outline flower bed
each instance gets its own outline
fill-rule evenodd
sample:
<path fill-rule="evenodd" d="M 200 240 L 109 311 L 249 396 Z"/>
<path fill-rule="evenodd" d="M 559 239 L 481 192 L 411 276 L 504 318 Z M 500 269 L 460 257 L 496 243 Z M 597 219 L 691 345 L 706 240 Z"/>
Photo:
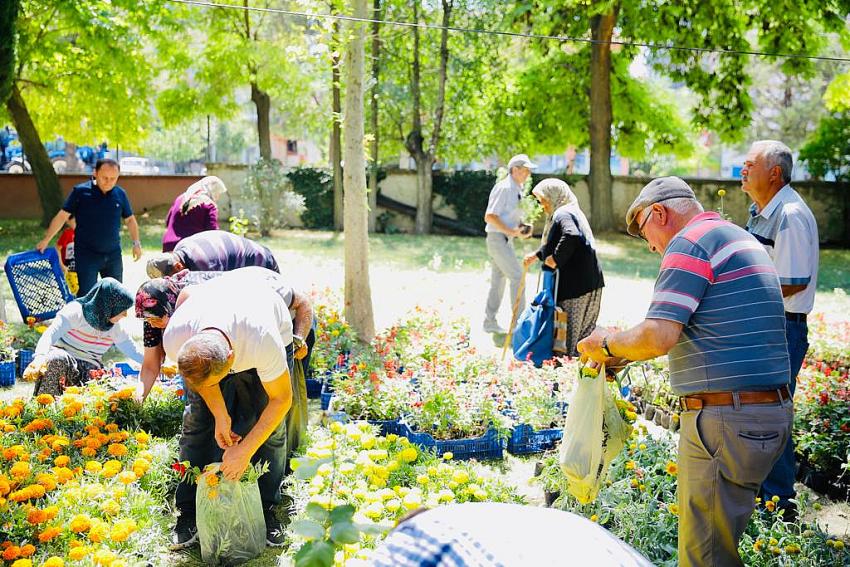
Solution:
<path fill-rule="evenodd" d="M 452 454 L 437 455 L 419 450 L 406 438 L 394 435 L 378 436 L 376 427 L 361 421 L 344 424 L 333 421 L 328 428 L 311 429 L 310 440 L 302 456 L 293 461 L 294 477 L 290 479 L 290 492 L 294 498 L 296 512 L 289 527 L 292 542 L 289 553 L 295 556 L 296 565 L 320 565 L 343 564 L 351 558 L 367 559 L 370 551 L 385 537 L 385 533 L 405 514 L 420 507 L 435 507 L 442 504 L 472 501 L 522 502 L 513 488 L 482 476 L 471 465 L 455 462 Z"/>
<path fill-rule="evenodd" d="M 171 482 L 168 467 L 175 450 L 174 443 L 158 440 L 145 431 L 122 427 L 119 417 L 128 418 L 133 387 L 114 391 L 98 384 L 82 388 L 69 388 L 59 400 L 45 394 L 28 401 L 21 400 L 0 404 L 0 508 L 3 519 L 2 559 L 10 563 L 21 560 L 35 564 L 56 565 L 71 561 L 115 567 L 147 561 L 166 549 L 168 536 L 166 496 Z M 151 397 L 156 405 L 175 395 L 158 387 Z"/>

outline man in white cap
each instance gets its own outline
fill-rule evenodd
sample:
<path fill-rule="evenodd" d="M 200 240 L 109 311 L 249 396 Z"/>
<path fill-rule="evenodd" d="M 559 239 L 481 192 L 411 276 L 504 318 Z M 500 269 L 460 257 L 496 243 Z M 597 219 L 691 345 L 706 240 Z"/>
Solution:
<path fill-rule="evenodd" d="M 484 331 L 490 333 L 504 334 L 508 332 L 500 327 L 497 321 L 497 315 L 504 294 L 506 279 L 510 281 L 512 307 L 520 292 L 522 269 L 515 253 L 513 239 L 517 237 L 527 238 L 531 236 L 531 232 L 525 233 L 521 230 L 521 211 L 519 207 L 523 185 L 537 166 L 524 154 L 519 154 L 511 158 L 508 164 L 508 176 L 496 183 L 490 193 L 487 208 L 485 213 L 487 250 L 492 262 L 491 282 L 485 312 Z M 523 294 L 517 307 L 519 313 L 524 307 L 525 299 Z"/>

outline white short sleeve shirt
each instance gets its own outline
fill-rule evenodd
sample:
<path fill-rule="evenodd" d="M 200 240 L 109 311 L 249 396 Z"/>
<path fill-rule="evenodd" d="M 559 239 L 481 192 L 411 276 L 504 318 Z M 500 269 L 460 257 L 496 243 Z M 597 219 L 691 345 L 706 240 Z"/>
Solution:
<path fill-rule="evenodd" d="M 819 240 L 817 224 L 814 215 L 801 197 L 790 185 L 785 185 L 760 212 L 754 203 L 750 208 L 750 218 L 746 228 L 764 246 L 774 263 L 782 285 L 807 285 L 804 290 L 784 299 L 785 311 L 792 313 L 809 313 L 813 309 L 816 287 L 819 262 Z"/>
<path fill-rule="evenodd" d="M 230 277 L 231 272 L 218 278 L 193 287 L 189 298 L 173 313 L 163 334 L 163 347 L 169 360 L 176 361 L 179 350 L 189 338 L 207 328 L 214 328 L 223 332 L 230 341 L 234 354 L 232 373 L 256 369 L 261 381 L 267 382 L 277 379 L 287 371 L 286 346 L 292 342 L 292 324 L 291 317 L 284 300 L 266 280 L 242 276 Z"/>

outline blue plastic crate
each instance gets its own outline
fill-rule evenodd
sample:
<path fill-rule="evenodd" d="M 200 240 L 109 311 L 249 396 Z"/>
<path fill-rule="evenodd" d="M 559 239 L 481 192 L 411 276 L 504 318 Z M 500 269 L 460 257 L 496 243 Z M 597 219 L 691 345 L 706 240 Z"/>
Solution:
<path fill-rule="evenodd" d="M 23 372 L 29 365 L 32 361 L 34 357 L 34 351 L 29 349 L 20 349 L 17 354 L 18 376 L 23 376 Z"/>
<path fill-rule="evenodd" d="M 51 319 L 68 302 L 74 299 L 67 286 L 55 248 L 47 248 L 43 254 L 35 250 L 10 255 L 5 262 L 5 271 L 24 323 L 31 316 L 38 320 Z"/>
<path fill-rule="evenodd" d="M 562 438 L 563 434 L 563 430 L 559 428 L 536 430 L 531 426 L 526 424 L 514 426 L 511 435 L 507 443 L 507 449 L 510 454 L 521 455 L 538 453 L 553 449 Z"/>
<path fill-rule="evenodd" d="M 15 361 L 10 361 L 6 362 L 0 362 L 0 387 L 10 387 L 14 385 L 16 381 L 16 366 Z"/>
<path fill-rule="evenodd" d="M 323 384 L 321 380 L 310 378 L 305 378 L 307 394 L 308 399 L 319 399 L 321 396 L 322 388 Z"/>
<path fill-rule="evenodd" d="M 437 455 L 441 455 L 447 452 L 451 452 L 456 460 L 476 459 L 480 460 L 503 459 L 504 442 L 499 438 L 497 431 L 491 427 L 480 437 L 456 440 L 435 440 L 430 434 L 422 432 L 415 432 L 406 424 L 402 422 L 399 425 L 399 435 L 405 436 L 414 444 L 423 449 L 434 449 Z"/>

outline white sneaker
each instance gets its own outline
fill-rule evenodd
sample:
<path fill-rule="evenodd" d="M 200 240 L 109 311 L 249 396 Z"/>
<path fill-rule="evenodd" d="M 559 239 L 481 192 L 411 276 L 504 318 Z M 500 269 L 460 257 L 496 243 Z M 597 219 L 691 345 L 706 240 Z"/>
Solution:
<path fill-rule="evenodd" d="M 507 334 L 508 331 L 503 328 L 499 325 L 497 321 L 485 321 L 483 326 L 483 330 L 487 333 L 496 334 Z"/>

